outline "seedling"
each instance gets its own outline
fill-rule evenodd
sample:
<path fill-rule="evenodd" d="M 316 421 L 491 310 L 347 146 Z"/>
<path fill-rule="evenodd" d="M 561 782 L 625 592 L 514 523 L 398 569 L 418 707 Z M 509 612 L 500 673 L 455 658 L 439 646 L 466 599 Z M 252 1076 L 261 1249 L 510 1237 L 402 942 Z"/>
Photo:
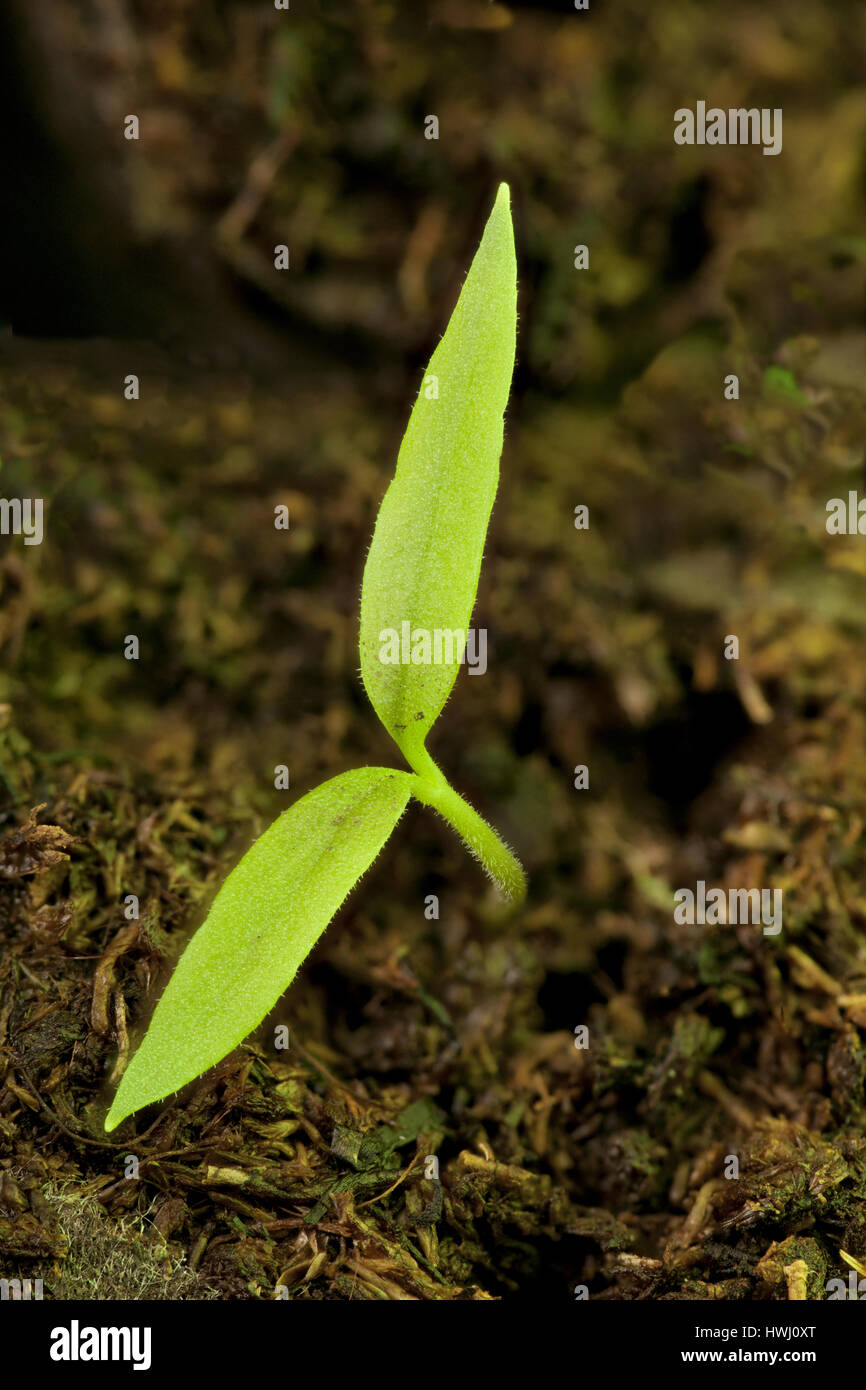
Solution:
<path fill-rule="evenodd" d="M 395 476 L 383 498 L 364 572 L 361 600 L 360 653 L 362 678 L 372 705 L 413 771 L 367 767 L 342 773 L 312 791 L 282 814 L 248 851 L 219 890 L 206 919 L 187 946 L 156 1009 L 149 1028 L 124 1075 L 104 1124 L 110 1131 L 131 1113 L 174 1092 L 226 1056 L 257 1026 L 279 998 L 351 889 L 377 856 L 413 795 L 452 825 L 507 899 L 519 902 L 526 893 L 525 872 L 498 835 L 450 785 L 427 751 L 426 740 L 453 687 L 463 650 L 441 646 L 438 661 L 423 661 L 424 643 L 413 643 L 413 661 L 383 661 L 383 638 L 387 632 L 466 633 L 475 600 L 486 532 L 497 486 L 505 411 L 514 363 L 516 328 L 516 263 L 507 184 L 502 184 L 448 327 L 429 364 L 400 449 Z"/>

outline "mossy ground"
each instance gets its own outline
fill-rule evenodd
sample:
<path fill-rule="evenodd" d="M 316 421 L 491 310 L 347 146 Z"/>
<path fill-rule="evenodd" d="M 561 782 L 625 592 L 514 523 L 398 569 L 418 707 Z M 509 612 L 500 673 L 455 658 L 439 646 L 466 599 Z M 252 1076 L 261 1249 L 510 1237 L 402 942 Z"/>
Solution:
<path fill-rule="evenodd" d="M 819 8 L 693 9 L 691 30 L 669 6 L 638 11 L 656 66 L 627 67 L 627 5 L 592 30 L 517 12 L 492 38 L 470 4 L 448 7 L 429 46 L 391 10 L 360 6 L 362 32 L 316 23 L 242 43 L 250 8 L 228 6 L 220 28 L 207 5 L 150 44 L 146 17 L 133 27 L 138 107 L 117 68 L 117 108 L 163 114 L 133 178 L 136 237 L 216 237 L 211 259 L 249 298 L 242 310 L 223 282 L 212 340 L 181 301 L 162 341 L 36 342 L 9 336 L 0 346 L 1 491 L 47 498 L 46 544 L 0 541 L 0 830 L 0 1276 L 42 1275 L 47 1295 L 66 1296 L 90 1277 L 55 1193 L 101 1207 L 121 1253 L 114 1290 L 161 1287 L 168 1297 L 291 1298 L 570 1298 L 579 1282 L 600 1298 L 813 1298 L 866 1253 L 866 950 L 866 613 L 862 538 L 826 535 L 825 501 L 864 484 L 866 256 L 845 232 L 866 221 L 863 180 L 847 151 L 861 126 L 862 20 L 830 25 Z M 232 862 L 287 801 L 273 789 L 273 766 L 290 765 L 293 797 L 341 769 L 393 758 L 357 679 L 357 608 L 363 557 L 415 384 L 411 368 L 433 342 L 496 168 L 513 180 L 523 258 L 522 353 L 475 623 L 491 632 L 488 676 L 460 681 L 432 740 L 435 758 L 521 854 L 532 880 L 528 905 L 509 914 L 439 821 L 415 806 L 266 1025 L 210 1075 L 107 1139 L 100 1126 L 112 1084 L 172 963 Z M 707 83 L 733 45 L 749 79 L 785 101 L 788 164 L 745 150 L 671 158 L 668 125 L 686 72 Z M 698 881 L 784 890 L 784 931 L 674 925 L 673 891 Z M 285 119 L 284 102 L 298 115 L 250 225 L 214 223 Z M 261 291 L 262 249 L 291 235 L 297 277 Z M 409 141 L 423 107 L 462 133 L 436 153 Z M 571 246 L 596 237 L 598 267 L 586 280 L 571 268 Z M 142 400 L 122 400 L 125 373 L 141 374 Z M 820 108 L 826 141 L 808 145 L 809 114 Z M 238 94 L 221 127 L 212 95 Z M 290 505 L 291 530 L 273 530 L 276 503 Z M 125 634 L 140 636 L 140 660 L 123 660 Z M 590 765 L 590 790 L 573 789 L 573 767 Z M 740 401 L 721 395 L 729 372 L 740 375 Z M 575 505 L 590 507 L 590 530 L 573 529 Z M 722 657 L 728 633 L 740 637 L 740 661 Z M 123 918 L 128 893 L 142 902 L 137 924 Z"/>

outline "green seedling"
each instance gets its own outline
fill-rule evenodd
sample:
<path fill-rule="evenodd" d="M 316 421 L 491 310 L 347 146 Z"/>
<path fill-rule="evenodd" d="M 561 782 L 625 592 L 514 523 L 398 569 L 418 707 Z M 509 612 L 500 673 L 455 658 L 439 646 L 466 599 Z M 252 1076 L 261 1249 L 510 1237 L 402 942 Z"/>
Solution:
<path fill-rule="evenodd" d="M 436 660 L 426 659 L 425 634 L 462 634 L 464 643 L 475 600 L 487 527 L 497 487 L 504 421 L 514 361 L 516 330 L 516 264 L 508 187 L 502 184 L 448 327 L 430 362 L 401 446 L 395 474 L 382 502 L 363 576 L 360 633 L 361 675 L 371 703 L 413 772 L 371 766 L 342 773 L 310 792 L 279 817 L 252 846 L 218 891 L 206 920 L 190 940 L 156 1008 L 149 1028 L 126 1070 L 104 1124 L 109 1131 L 135 1111 L 178 1090 L 231 1052 L 269 1013 L 350 891 L 382 849 L 411 797 L 434 809 L 455 829 L 507 899 L 520 902 L 526 892 L 525 872 L 498 835 L 450 785 L 427 751 L 426 740 L 453 687 L 464 650 L 459 640 L 440 644 Z M 383 660 L 385 635 L 409 632 L 413 660 Z"/>

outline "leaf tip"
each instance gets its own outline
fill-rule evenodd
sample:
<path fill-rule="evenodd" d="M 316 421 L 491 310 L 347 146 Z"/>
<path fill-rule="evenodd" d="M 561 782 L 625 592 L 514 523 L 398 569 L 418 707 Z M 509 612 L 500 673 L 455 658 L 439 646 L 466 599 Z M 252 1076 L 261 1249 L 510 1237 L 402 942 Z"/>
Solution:
<path fill-rule="evenodd" d="M 121 1113 L 115 1098 L 104 1120 L 104 1131 L 107 1133 L 115 1130 L 126 1116 L 125 1114 Z"/>
<path fill-rule="evenodd" d="M 149 1103 L 159 1098 L 155 1097 L 142 1100 L 135 1098 L 134 1094 L 129 1093 L 135 1089 L 127 1083 L 127 1075 L 125 1071 L 118 1085 L 104 1120 L 104 1131 L 108 1133 L 116 1129 L 125 1120 Z"/>

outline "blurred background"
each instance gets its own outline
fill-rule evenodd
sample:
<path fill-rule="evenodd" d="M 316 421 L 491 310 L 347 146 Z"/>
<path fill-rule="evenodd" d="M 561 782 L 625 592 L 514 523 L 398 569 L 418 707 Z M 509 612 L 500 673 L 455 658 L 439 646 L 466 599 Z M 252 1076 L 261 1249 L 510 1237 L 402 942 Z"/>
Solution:
<path fill-rule="evenodd" d="M 110 1220 L 146 1216 L 221 1297 L 264 1297 L 285 1271 L 298 1297 L 786 1297 L 783 1267 L 796 1257 L 819 1290 L 841 1247 L 863 1258 L 865 554 L 861 537 L 828 537 L 826 501 L 863 486 L 866 459 L 866 11 L 856 4 L 9 0 L 0 24 L 0 492 L 46 498 L 45 544 L 0 537 L 0 929 L 6 946 L 6 1173 L 20 1197 L 0 1205 L 0 1250 L 53 1261 L 58 1290 L 77 1237 L 30 1194 L 46 1190 L 45 1156 L 84 1202 L 111 1186 L 111 1157 L 75 1141 L 96 1132 L 107 1075 L 147 1017 L 156 980 L 253 834 L 287 805 L 273 768 L 291 767 L 292 797 L 348 767 L 394 760 L 357 676 L 362 561 L 426 359 L 444 329 L 498 182 L 511 183 L 519 263 L 518 359 L 501 476 L 474 623 L 489 630 L 489 673 L 459 682 L 431 742 L 437 761 L 520 853 L 532 878 L 529 904 L 504 914 L 450 832 L 415 807 L 280 1007 L 306 1051 L 273 1060 L 272 1029 L 169 1112 L 146 1181 L 103 1198 Z M 785 891 L 785 932 L 770 942 L 752 927 L 698 933 L 672 924 L 673 890 L 699 879 Z M 674 110 L 706 105 L 782 108 L 784 150 L 674 145 Z M 157 1153 L 202 1143 L 264 1178 L 245 1212 L 208 1172 Z M 355 1191 L 384 1190 L 387 1164 L 441 1154 L 442 1192 L 418 1169 L 383 1206 L 355 1211 Z M 392 1134 L 395 1116 L 414 1116 L 367 1164 L 345 1135 Z M 329 1211 L 318 1251 L 301 1252 L 293 1222 Z M 119 941 L 124 893 L 140 894 L 141 930 Z M 742 1155 L 743 1179 L 719 1179 L 723 1155 Z M 394 1244 L 394 1224 L 413 1238 L 411 1269 Z M 805 1172 L 832 1194 L 813 1212 Z M 740 637 L 740 661 L 722 658 L 727 634 Z M 126 634 L 141 641 L 137 663 L 122 659 Z M 124 377 L 140 377 L 140 400 L 124 400 Z M 274 246 L 289 247 L 290 270 L 274 270 Z M 724 377 L 737 373 L 741 398 L 724 399 Z M 589 530 L 574 529 L 574 507 L 589 507 Z"/>

